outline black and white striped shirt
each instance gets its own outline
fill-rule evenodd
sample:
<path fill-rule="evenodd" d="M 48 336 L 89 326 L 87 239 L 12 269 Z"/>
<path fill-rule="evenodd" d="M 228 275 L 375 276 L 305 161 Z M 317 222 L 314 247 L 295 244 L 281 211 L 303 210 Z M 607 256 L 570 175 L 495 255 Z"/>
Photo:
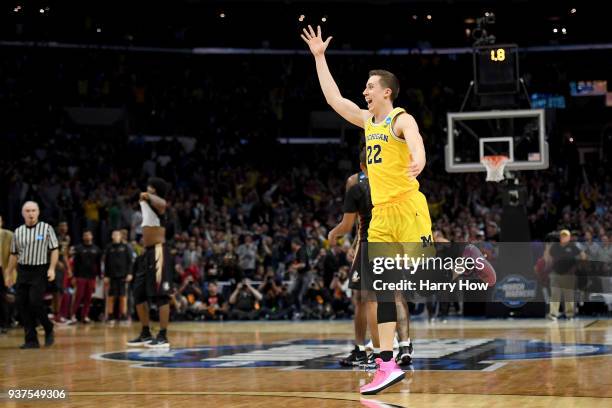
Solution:
<path fill-rule="evenodd" d="M 55 233 L 52 227 L 48 224 L 44 222 L 39 222 L 30 228 L 24 224 L 17 228 L 15 231 L 11 245 L 11 253 L 18 256 L 18 263 L 21 265 L 44 265 L 50 263 L 49 252 L 58 248 L 58 241 Z"/>

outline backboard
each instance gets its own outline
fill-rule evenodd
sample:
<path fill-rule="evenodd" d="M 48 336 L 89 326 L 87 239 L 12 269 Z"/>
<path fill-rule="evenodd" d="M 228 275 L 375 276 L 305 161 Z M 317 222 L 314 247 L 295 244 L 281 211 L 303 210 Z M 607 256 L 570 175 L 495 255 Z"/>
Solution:
<path fill-rule="evenodd" d="M 548 146 L 546 139 L 544 110 L 512 110 L 447 113 L 447 144 L 445 150 L 445 165 L 447 172 L 472 172 L 487 171 L 481 163 L 481 158 L 486 155 L 505 155 L 511 159 L 506 166 L 506 170 L 536 170 L 548 168 L 549 163 Z"/>

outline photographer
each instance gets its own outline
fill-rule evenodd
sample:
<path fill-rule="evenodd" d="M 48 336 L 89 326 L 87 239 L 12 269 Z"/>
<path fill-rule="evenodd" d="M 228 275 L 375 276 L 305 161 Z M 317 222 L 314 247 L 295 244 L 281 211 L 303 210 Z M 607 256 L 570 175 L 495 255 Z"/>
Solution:
<path fill-rule="evenodd" d="M 348 270 L 350 269 L 346 266 L 342 266 L 338 272 L 334 273 L 332 281 L 330 285 L 330 289 L 332 293 L 332 300 L 331 304 L 335 317 L 347 317 L 351 312 L 350 308 L 351 304 L 351 290 L 349 287 Z"/>
<path fill-rule="evenodd" d="M 325 289 L 322 277 L 316 276 L 318 277 L 313 278 L 308 286 L 303 298 L 302 310 L 303 312 L 303 319 L 320 319 L 329 317 L 331 314 L 331 309 L 329 293 Z"/>
<path fill-rule="evenodd" d="M 263 295 L 262 308 L 262 314 L 267 318 L 265 319 L 276 320 L 283 319 L 291 315 L 291 304 L 286 297 L 286 292 L 283 291 L 283 287 L 280 282 L 276 282 L 273 271 L 269 270 L 266 274 L 258 290 Z"/>
<path fill-rule="evenodd" d="M 193 320 L 200 311 L 202 303 L 202 291 L 199 284 L 199 281 L 194 278 L 193 275 L 189 274 L 184 279 L 176 294 L 177 309 L 178 315 L 183 315 L 189 320 Z"/>
<path fill-rule="evenodd" d="M 212 281 L 208 283 L 208 294 L 203 298 L 202 311 L 203 315 L 206 320 L 223 320 L 227 315 L 229 306 L 222 293 L 219 293 L 217 281 Z"/>
<path fill-rule="evenodd" d="M 259 309 L 260 309 L 259 303 L 263 297 L 261 293 L 257 289 L 253 288 L 249 281 L 245 278 L 240 282 L 239 282 L 230 297 L 229 303 L 232 307 L 229 316 L 230 319 L 243 320 L 253 320 L 257 319 L 260 313 Z"/>

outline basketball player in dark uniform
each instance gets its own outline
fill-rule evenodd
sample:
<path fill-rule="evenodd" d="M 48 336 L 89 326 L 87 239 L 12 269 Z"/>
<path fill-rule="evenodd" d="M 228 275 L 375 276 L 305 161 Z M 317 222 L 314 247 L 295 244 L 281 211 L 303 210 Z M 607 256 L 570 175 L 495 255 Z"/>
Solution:
<path fill-rule="evenodd" d="M 335 228 L 330 231 L 328 238 L 331 246 L 335 245 L 337 237 L 351 231 L 357 215 L 359 219 L 359 237 L 356 251 L 349 274 L 349 287 L 352 291 L 352 298 L 354 303 L 355 313 L 354 317 L 355 347 L 349 356 L 339 361 L 342 366 L 352 366 L 366 363 L 368 358 L 365 346 L 366 327 L 370 328 L 375 355 L 379 352 L 378 332 L 376 315 L 377 311 L 376 297 L 371 293 L 361 289 L 367 287 L 361 280 L 367 277 L 361 266 L 367 264 L 367 234 L 371 216 L 372 205 L 366 167 L 366 154 L 364 148 L 360 155 L 360 165 L 362 172 L 354 174 L 347 179 L 342 221 Z"/>
<path fill-rule="evenodd" d="M 166 227 L 165 229 L 167 203 L 165 198 L 170 186 L 162 179 L 153 177 L 148 180 L 146 192 L 141 192 L 139 200 L 142 213 L 143 238 L 145 251 L 134 278 L 134 297 L 138 316 L 142 326 L 140 335 L 126 344 L 130 346 L 144 346 L 150 348 L 169 348 L 170 344 L 167 338 L 167 330 L 170 312 L 169 303 L 174 267 L 165 243 Z M 149 312 L 148 301 L 156 301 L 159 309 L 160 330 L 154 339 L 149 326 Z"/>
<path fill-rule="evenodd" d="M 377 305 L 375 295 L 366 289 L 371 287 L 371 275 L 365 270 L 368 263 L 367 244 L 367 233 L 371 217 L 372 204 L 367 174 L 366 153 L 364 148 L 360 155 L 360 165 L 362 172 L 350 176 L 347 182 L 347 190 L 343 207 L 344 214 L 341 223 L 329 233 L 330 245 L 334 245 L 337 236 L 349 232 L 352 228 L 356 215 L 359 214 L 359 241 L 354 259 L 351 267 L 349 287 L 352 291 L 355 308 L 354 325 L 356 345 L 353 351 L 339 363 L 344 366 L 351 366 L 363 364 L 373 367 L 380 352 L 379 339 L 377 327 Z M 407 365 L 412 363 L 413 347 L 408 334 L 409 321 L 405 299 L 396 299 L 396 307 L 398 311 L 397 331 L 400 336 L 399 349 L 396 358 L 397 363 L 401 365 Z M 372 338 L 373 353 L 368 357 L 365 348 L 366 323 L 370 330 Z"/>

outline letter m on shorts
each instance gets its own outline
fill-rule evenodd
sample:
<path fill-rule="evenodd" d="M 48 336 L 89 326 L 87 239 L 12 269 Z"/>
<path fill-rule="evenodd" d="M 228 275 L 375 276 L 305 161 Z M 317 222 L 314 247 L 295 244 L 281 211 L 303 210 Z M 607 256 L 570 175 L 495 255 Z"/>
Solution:
<path fill-rule="evenodd" d="M 422 244 L 423 248 L 425 248 L 430 246 L 433 244 L 431 235 L 427 235 L 429 236 L 421 236 Z"/>

